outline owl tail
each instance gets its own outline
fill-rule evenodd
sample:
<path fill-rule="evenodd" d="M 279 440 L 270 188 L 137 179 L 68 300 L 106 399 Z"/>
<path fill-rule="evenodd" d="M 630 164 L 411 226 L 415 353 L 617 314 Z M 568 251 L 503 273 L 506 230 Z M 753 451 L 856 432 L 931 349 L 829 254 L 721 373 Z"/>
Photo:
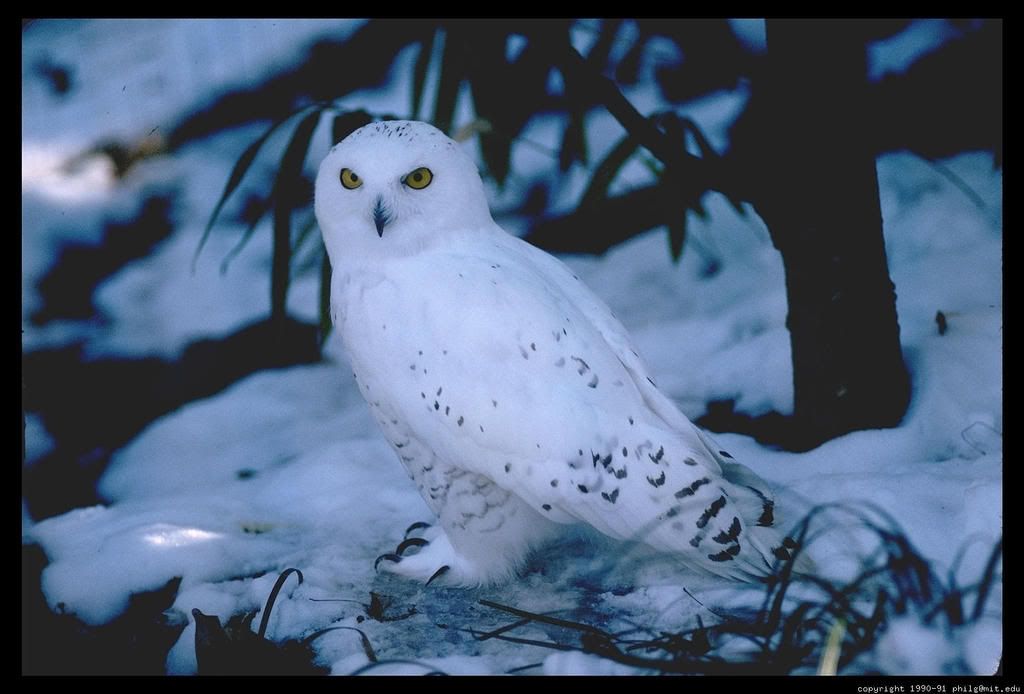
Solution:
<path fill-rule="evenodd" d="M 781 570 L 786 562 L 794 561 L 793 571 L 797 573 L 814 573 L 814 564 L 807 552 L 799 546 L 796 539 L 786 534 L 786 525 L 776 506 L 775 500 L 767 483 L 748 468 L 738 463 L 720 460 L 724 478 L 733 485 L 732 496 L 737 508 L 746 522 L 746 541 L 761 559 L 746 562 L 752 574 L 764 576 Z"/>

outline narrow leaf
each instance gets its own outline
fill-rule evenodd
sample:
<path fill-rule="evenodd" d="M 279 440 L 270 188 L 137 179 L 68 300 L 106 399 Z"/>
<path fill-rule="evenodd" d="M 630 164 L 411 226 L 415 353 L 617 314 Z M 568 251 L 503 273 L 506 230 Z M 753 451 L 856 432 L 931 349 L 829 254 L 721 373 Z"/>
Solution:
<path fill-rule="evenodd" d="M 708 161 L 713 165 L 720 163 L 722 158 L 712 146 L 698 125 L 691 118 L 680 118 L 674 114 L 670 114 L 684 130 L 692 135 L 700 153 L 702 159 Z M 721 190 L 723 194 L 739 216 L 746 218 L 747 214 L 740 199 L 734 194 L 727 190 Z M 702 219 L 706 219 L 706 214 L 701 207 L 697 211 Z"/>
<path fill-rule="evenodd" d="M 521 96 L 521 85 L 514 81 L 511 69 L 506 59 L 505 48 L 508 38 L 507 29 L 497 24 L 486 24 L 465 36 L 467 54 L 466 63 L 466 75 L 469 82 L 474 111 L 478 120 L 485 120 L 490 126 L 488 130 L 480 132 L 479 145 L 487 173 L 502 187 L 509 173 L 513 123 L 509 117 Z M 510 91 L 509 85 L 514 83 L 518 87 Z"/>
<path fill-rule="evenodd" d="M 460 31 L 450 23 L 446 28 L 440 75 L 434 112 L 432 121 L 435 126 L 447 134 L 451 131 L 459 89 L 464 77 L 463 42 Z"/>
<path fill-rule="evenodd" d="M 250 225 L 236 244 L 228 253 L 222 261 L 220 268 L 220 272 L 222 275 L 227 273 L 230 264 L 235 257 L 241 252 L 251 239 L 254 234 L 255 230 L 266 214 L 268 210 L 264 210 Z"/>
<path fill-rule="evenodd" d="M 627 135 L 614 147 L 594 171 L 589 184 L 581 199 L 579 207 L 588 207 L 603 199 L 607 199 L 610 186 L 623 166 L 636 151 L 639 145 L 635 139 Z"/>
<path fill-rule="evenodd" d="M 620 29 L 624 23 L 624 19 L 603 19 L 598 37 L 591 49 L 586 57 L 586 61 L 597 71 L 603 73 L 607 65 L 612 50 L 615 44 L 615 39 Z"/>
<path fill-rule="evenodd" d="M 572 163 L 577 161 L 586 166 L 587 158 L 585 130 L 585 109 L 573 99 L 574 90 L 566 88 L 566 96 L 569 106 L 568 122 L 564 131 L 562 143 L 559 153 L 559 166 L 561 171 L 565 172 L 571 167 Z"/>
<path fill-rule="evenodd" d="M 419 114 L 428 71 L 438 31 L 434 30 L 422 41 L 419 53 L 414 67 L 412 89 L 412 93 L 410 117 L 415 120 Z"/>
<path fill-rule="evenodd" d="M 295 573 L 299 584 L 302 584 L 304 579 L 302 572 L 298 569 L 294 568 L 286 568 L 279 576 L 273 587 L 268 599 L 262 616 L 258 634 L 258 638 L 264 638 L 265 636 L 271 612 L 277 597 L 287 578 L 293 573 Z"/>
<path fill-rule="evenodd" d="M 321 261 L 322 238 L 313 210 L 307 209 L 293 210 L 292 223 L 292 257 L 290 263 L 290 275 L 294 278 L 311 272 L 318 273 Z M 300 222 L 296 223 L 296 213 L 298 213 Z"/>
<path fill-rule="evenodd" d="M 577 161 L 586 166 L 587 160 L 585 126 L 587 103 L 585 91 L 578 88 L 574 80 L 564 80 L 563 94 L 566 102 L 568 121 L 563 136 L 562 144 L 559 154 L 559 166 L 561 171 L 568 171 L 572 164 Z M 600 60 L 600 47 L 591 64 L 599 73 L 601 69 L 597 64 Z M 566 45 L 571 45 L 570 33 L 567 29 L 564 39 Z"/>
<path fill-rule="evenodd" d="M 324 106 L 322 105 L 302 119 L 297 126 L 283 154 L 274 186 L 273 248 L 271 288 L 271 317 L 281 319 L 285 317 L 291 255 L 291 213 L 298 203 L 296 192 L 300 187 L 299 183 L 303 166 L 311 138 L 319 122 Z"/>
<path fill-rule="evenodd" d="M 337 144 L 357 129 L 373 121 L 372 116 L 364 110 L 358 110 L 358 111 L 344 112 L 335 116 L 332 122 L 332 144 Z"/>
<path fill-rule="evenodd" d="M 267 131 L 248 146 L 237 161 L 231 173 L 219 200 L 216 204 L 195 252 L 192 263 L 192 270 L 194 274 L 197 261 L 202 249 L 207 241 L 218 216 L 224 204 L 233 191 L 237 188 L 245 174 L 251 166 L 261 148 L 277 128 L 296 115 L 313 106 L 306 106 L 285 116 L 273 123 Z"/>
<path fill-rule="evenodd" d="M 479 134 L 486 134 L 493 131 L 493 127 L 491 123 L 485 119 L 481 118 L 477 118 L 461 127 L 457 131 L 451 135 L 451 139 L 460 143 L 468 141 L 473 137 Z"/>
<path fill-rule="evenodd" d="M 325 343 L 333 327 L 331 311 L 331 288 L 332 270 L 329 255 L 325 247 L 323 250 L 320 275 L 319 300 L 319 343 L 321 348 Z"/>
<path fill-rule="evenodd" d="M 487 123 L 487 128 L 478 130 L 472 134 L 479 134 L 480 151 L 487 171 L 499 186 L 503 186 L 509 172 L 511 151 L 511 138 L 501 127 L 504 114 L 500 96 L 497 92 L 503 88 L 494 77 L 505 72 L 503 56 L 499 56 L 501 61 L 489 74 L 474 74 L 470 76 L 471 92 L 474 111 L 477 116 L 476 122 Z"/>
<path fill-rule="evenodd" d="M 677 120 L 683 131 L 692 135 L 702 158 L 719 158 L 717 151 L 712 146 L 698 125 L 691 118 L 681 118 L 674 114 L 670 114 Z"/>
<path fill-rule="evenodd" d="M 674 263 L 678 264 L 681 256 L 686 234 L 687 213 L 684 211 L 677 219 L 679 220 L 668 224 L 669 241 L 671 257 Z"/>
<path fill-rule="evenodd" d="M 310 214 L 300 227 L 293 242 L 293 253 L 297 255 L 308 240 L 314 236 L 313 231 L 318 229 L 315 214 Z M 318 252 L 318 248 L 311 248 L 306 261 L 315 260 L 315 256 Z M 320 234 L 316 233 L 315 238 L 321 238 Z"/>

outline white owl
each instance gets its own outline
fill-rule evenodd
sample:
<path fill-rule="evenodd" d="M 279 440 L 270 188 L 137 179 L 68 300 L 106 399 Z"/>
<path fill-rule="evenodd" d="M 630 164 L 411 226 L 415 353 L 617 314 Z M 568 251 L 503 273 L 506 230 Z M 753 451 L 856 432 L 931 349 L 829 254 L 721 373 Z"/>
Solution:
<path fill-rule="evenodd" d="M 400 575 L 460 585 L 494 583 L 512 577 L 531 549 L 569 523 L 585 523 L 613 538 L 638 540 L 680 557 L 688 565 L 739 579 L 769 574 L 776 558 L 786 558 L 794 545 L 775 528 L 774 500 L 765 482 L 711 443 L 656 387 L 626 331 L 603 303 L 556 258 L 503 231 L 491 218 L 479 172 L 470 157 L 438 129 L 421 122 L 391 121 L 368 124 L 335 146 L 322 163 L 315 184 L 315 211 L 333 267 L 331 310 L 359 386 L 383 432 L 440 523 L 414 555 L 386 554 L 382 566 Z"/>

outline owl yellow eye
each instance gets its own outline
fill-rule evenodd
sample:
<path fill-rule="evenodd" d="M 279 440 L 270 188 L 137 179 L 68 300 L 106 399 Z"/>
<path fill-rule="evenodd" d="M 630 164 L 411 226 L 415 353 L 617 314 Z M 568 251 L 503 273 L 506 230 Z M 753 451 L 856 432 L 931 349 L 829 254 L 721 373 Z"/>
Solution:
<path fill-rule="evenodd" d="M 402 181 L 411 188 L 418 190 L 426 187 L 432 182 L 432 173 L 427 167 L 420 167 L 408 174 Z"/>
<path fill-rule="evenodd" d="M 340 173 L 340 179 L 343 186 L 347 189 L 356 189 L 362 185 L 362 180 L 358 175 L 348 168 L 343 168 Z"/>

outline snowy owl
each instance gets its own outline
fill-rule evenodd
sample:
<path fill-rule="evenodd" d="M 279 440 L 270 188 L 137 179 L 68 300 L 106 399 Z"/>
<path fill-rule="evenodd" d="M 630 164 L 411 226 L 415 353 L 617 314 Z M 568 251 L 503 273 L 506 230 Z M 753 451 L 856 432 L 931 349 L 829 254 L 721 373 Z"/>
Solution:
<path fill-rule="evenodd" d="M 411 539 L 377 561 L 384 569 L 423 581 L 473 586 L 507 580 L 520 568 L 531 549 L 569 524 L 584 523 L 613 538 L 638 540 L 712 573 L 742 579 L 767 575 L 776 558 L 786 558 L 794 544 L 776 529 L 773 498 L 765 482 L 710 442 L 657 388 L 624 327 L 607 308 L 562 262 L 504 231 L 492 220 L 478 168 L 458 145 L 430 124 L 389 120 L 363 126 L 334 147 L 321 164 L 315 184 L 315 212 L 333 268 L 331 310 L 357 382 L 382 431 L 439 522 L 424 538 Z M 420 551 L 401 556 L 411 543 Z"/>

